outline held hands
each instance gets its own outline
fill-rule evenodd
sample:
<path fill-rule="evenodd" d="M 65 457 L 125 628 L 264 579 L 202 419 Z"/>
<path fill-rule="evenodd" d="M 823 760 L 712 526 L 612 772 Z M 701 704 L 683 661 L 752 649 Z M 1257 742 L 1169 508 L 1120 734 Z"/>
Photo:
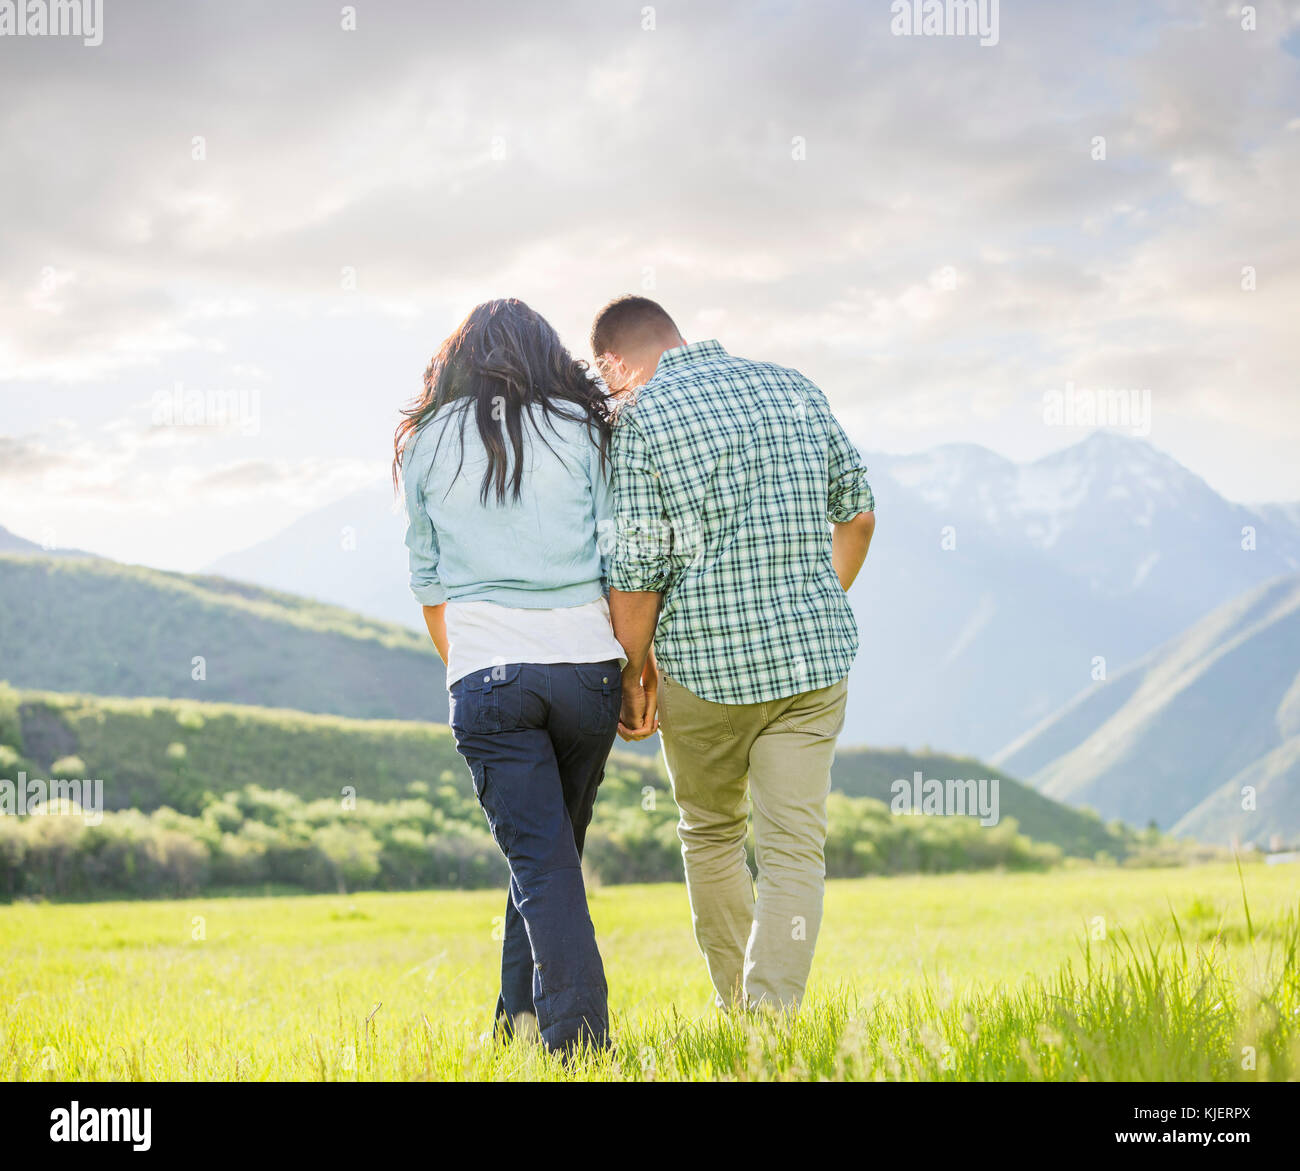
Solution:
<path fill-rule="evenodd" d="M 656 661 L 652 650 L 639 677 L 629 668 L 624 669 L 622 680 L 622 706 L 617 734 L 626 741 L 639 741 L 651 735 L 658 729 L 657 702 L 659 681 Z"/>

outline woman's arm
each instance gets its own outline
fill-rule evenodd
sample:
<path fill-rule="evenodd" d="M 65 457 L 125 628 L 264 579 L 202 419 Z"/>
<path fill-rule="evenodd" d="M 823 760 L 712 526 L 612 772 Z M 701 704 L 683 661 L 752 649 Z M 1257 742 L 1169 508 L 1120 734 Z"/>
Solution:
<path fill-rule="evenodd" d="M 414 444 L 407 448 L 402 469 L 407 527 L 405 542 L 409 551 L 410 585 L 416 600 L 421 603 L 426 626 L 444 666 L 448 660 L 448 641 L 445 622 L 446 591 L 441 582 L 438 571 L 440 552 L 437 534 L 427 508 L 422 483 L 428 469 L 417 460 Z"/>
<path fill-rule="evenodd" d="M 444 664 L 448 664 L 449 646 L 446 629 L 445 614 L 446 602 L 436 605 L 424 605 L 422 609 L 427 628 L 437 651 Z"/>

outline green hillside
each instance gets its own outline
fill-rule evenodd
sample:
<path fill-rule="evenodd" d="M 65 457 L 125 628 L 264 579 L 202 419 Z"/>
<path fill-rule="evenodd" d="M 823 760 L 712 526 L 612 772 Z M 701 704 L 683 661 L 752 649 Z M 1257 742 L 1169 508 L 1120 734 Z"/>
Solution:
<path fill-rule="evenodd" d="M 230 702 L 368 718 L 445 720 L 448 711 L 443 669 L 427 638 L 401 627 L 371 620 L 338 608 L 222 579 L 163 572 L 104 560 L 0 555 L 0 677 L 15 686 L 66 692 Z"/>
<path fill-rule="evenodd" d="M 63 693 L 25 703 L 21 730 L 26 758 L 42 769 L 71 754 L 105 771 L 107 808 L 199 810 L 204 795 L 254 785 L 293 792 L 306 800 L 335 798 L 344 784 L 366 799 L 383 802 L 402 798 L 411 781 L 463 770 L 445 726 L 447 707 L 442 668 L 427 640 L 414 632 L 320 603 L 219 578 L 168 573 L 101 560 L 0 555 L 0 676 L 16 687 Z M 998 777 L 1002 817 L 1015 818 L 1025 835 L 1079 857 L 1126 850 L 1092 814 L 1067 808 L 979 762 L 901 751 L 841 750 L 833 783 L 844 794 L 890 802 L 890 785 L 920 769 L 927 778 Z M 655 740 L 622 751 L 636 774 L 660 777 Z M 152 698 L 129 704 L 89 701 L 77 694 Z M 206 679 L 192 679 L 194 656 L 203 656 Z M 319 713 L 360 719 L 314 719 L 301 713 Z M 204 701 L 177 705 L 163 700 Z"/>
<path fill-rule="evenodd" d="M 9 689 L 0 705 L 0 742 L 5 742 L 7 726 L 17 731 L 31 775 L 46 776 L 54 762 L 73 755 L 105 783 L 105 808 L 151 810 L 165 804 L 186 813 L 200 812 L 205 795 L 255 785 L 289 791 L 306 800 L 337 799 L 346 785 L 362 798 L 384 803 L 406 797 L 412 781 L 469 785 L 466 770 L 446 725 L 392 720 L 362 720 L 227 704 L 202 704 L 152 699 L 116 699 L 52 693 L 22 693 Z M 1001 818 L 1013 817 L 1030 838 L 1059 846 L 1068 854 L 1090 857 L 1099 851 L 1115 849 L 1122 830 L 1104 825 L 1095 815 L 1063 806 L 976 760 L 892 750 L 850 750 L 837 753 L 832 786 L 844 795 L 890 803 L 892 782 L 921 770 L 925 778 L 999 778 Z M 617 769 L 668 793 L 660 761 L 615 750 Z"/>
<path fill-rule="evenodd" d="M 447 727 L 414 721 L 370 720 L 228 704 L 22 691 L 0 684 L 0 780 L 101 778 L 105 815 L 98 825 L 77 817 L 0 817 L 0 892 L 85 896 L 117 891 L 147 895 L 271 883 L 303 889 L 496 885 L 506 875 Z M 847 752 L 836 767 L 840 781 L 852 794 L 832 793 L 826 867 L 832 876 L 1050 866 L 1066 854 L 1149 860 L 1167 845 L 1059 807 L 1004 778 L 999 825 L 987 829 L 968 817 L 897 817 L 866 793 L 885 795 L 894 776 L 988 775 L 976 762 L 901 753 Z M 615 752 L 588 836 L 587 868 L 603 882 L 679 880 L 681 871 L 675 808 L 657 760 Z M 1040 827 L 1034 838 L 1019 831 L 1021 814 Z"/>
<path fill-rule="evenodd" d="M 110 810 L 136 808 L 147 812 L 166 805 L 185 813 L 200 813 L 207 795 L 254 785 L 289 791 L 306 800 L 338 799 L 346 785 L 361 798 L 383 803 L 404 798 L 412 781 L 437 783 L 452 769 L 458 783 L 464 767 L 446 725 L 393 720 L 367 720 L 230 704 L 207 704 L 159 699 L 100 697 L 10 690 L 7 706 L 0 691 L 0 711 L 17 712 L 0 722 L 0 741 L 5 740 L 4 724 L 18 727 L 22 756 L 32 776 L 49 777 L 57 761 L 78 757 L 88 773 L 104 781 L 104 807 Z"/>

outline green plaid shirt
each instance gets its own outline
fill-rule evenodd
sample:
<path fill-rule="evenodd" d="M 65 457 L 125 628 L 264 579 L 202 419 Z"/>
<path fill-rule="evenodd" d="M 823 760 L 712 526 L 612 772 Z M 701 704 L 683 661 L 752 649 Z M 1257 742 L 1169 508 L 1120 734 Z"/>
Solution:
<path fill-rule="evenodd" d="M 651 591 L 665 595 L 654 644 L 661 670 L 702 698 L 719 703 L 761 703 L 829 685 L 846 676 L 859 644 L 856 623 L 831 562 L 831 526 L 875 507 L 862 459 L 832 413 L 823 393 L 802 374 L 778 366 L 733 357 L 712 339 L 669 350 L 661 357 L 654 376 L 620 412 L 613 439 L 614 550 L 610 565 L 610 586 L 624 592 Z"/>

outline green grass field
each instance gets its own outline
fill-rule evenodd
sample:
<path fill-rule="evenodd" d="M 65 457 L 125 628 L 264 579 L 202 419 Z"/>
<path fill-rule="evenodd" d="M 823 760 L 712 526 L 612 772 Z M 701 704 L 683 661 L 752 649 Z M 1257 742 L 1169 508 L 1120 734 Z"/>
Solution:
<path fill-rule="evenodd" d="M 1043 873 L 882 878 L 832 882 L 808 1000 L 795 1022 L 717 1014 L 691 934 L 683 886 L 612 886 L 593 892 L 592 908 L 609 978 L 616 1044 L 612 1054 L 567 1067 L 530 1044 L 498 1045 L 483 1036 L 495 996 L 496 928 L 505 895 L 491 891 L 0 906 L 0 1058 L 5 1079 L 175 1080 L 888 1078 L 893 1079 L 1279 1079 L 1300 1077 L 1300 982 L 1296 867 L 1251 865 L 1240 882 L 1234 866 L 1155 870 L 1069 869 Z"/>

